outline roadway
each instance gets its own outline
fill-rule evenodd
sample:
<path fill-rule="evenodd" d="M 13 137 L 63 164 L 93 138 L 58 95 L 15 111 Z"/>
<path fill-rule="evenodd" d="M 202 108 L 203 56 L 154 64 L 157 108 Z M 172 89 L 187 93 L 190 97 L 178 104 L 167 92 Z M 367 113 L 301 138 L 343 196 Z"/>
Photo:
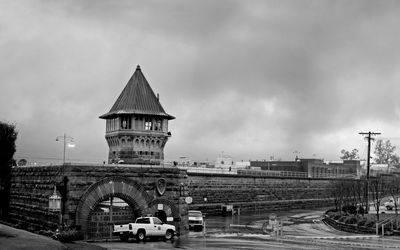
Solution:
<path fill-rule="evenodd" d="M 211 216 L 206 218 L 206 233 L 202 232 L 190 232 L 187 236 L 179 238 L 172 242 L 167 242 L 152 240 L 138 243 L 134 240 L 128 243 L 116 242 L 99 242 L 93 244 L 109 249 L 171 249 L 175 248 L 190 249 L 384 249 L 400 249 L 400 237 L 381 237 L 374 235 L 368 235 L 354 234 L 338 231 L 324 224 L 321 220 L 323 212 L 327 209 L 312 209 L 310 210 L 301 210 L 285 212 L 277 212 L 276 215 L 284 222 L 283 231 L 283 236 L 267 235 L 262 233 L 261 228 L 264 222 L 266 222 L 270 213 L 261 213 L 256 211 L 252 213 L 225 217 L 217 216 Z"/>

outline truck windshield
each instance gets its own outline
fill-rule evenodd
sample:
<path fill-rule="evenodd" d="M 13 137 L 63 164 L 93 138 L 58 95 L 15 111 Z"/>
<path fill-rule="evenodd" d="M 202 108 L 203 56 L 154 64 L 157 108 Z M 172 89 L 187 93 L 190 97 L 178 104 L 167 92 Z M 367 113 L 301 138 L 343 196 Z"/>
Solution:
<path fill-rule="evenodd" d="M 202 217 L 202 213 L 199 211 L 189 211 L 189 217 Z"/>

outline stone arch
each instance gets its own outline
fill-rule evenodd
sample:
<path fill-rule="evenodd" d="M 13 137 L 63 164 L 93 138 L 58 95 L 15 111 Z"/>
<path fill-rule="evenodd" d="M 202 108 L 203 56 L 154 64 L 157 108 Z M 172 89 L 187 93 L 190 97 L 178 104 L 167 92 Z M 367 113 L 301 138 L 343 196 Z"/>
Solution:
<path fill-rule="evenodd" d="M 148 205 L 151 200 L 144 187 L 134 180 L 122 177 L 108 177 L 98 182 L 91 185 L 81 197 L 76 210 L 76 225 L 80 225 L 83 232 L 87 233 L 90 213 L 96 206 L 96 205 L 112 196 L 121 198 L 132 208 L 136 217 L 141 216 L 144 211 L 148 208 Z"/>
<path fill-rule="evenodd" d="M 174 219 L 176 218 L 180 218 L 180 215 L 179 210 L 176 206 L 174 202 L 170 200 L 162 198 L 156 198 L 148 203 L 148 207 L 151 207 L 157 204 L 163 204 L 169 206 L 171 209 L 172 214 Z"/>

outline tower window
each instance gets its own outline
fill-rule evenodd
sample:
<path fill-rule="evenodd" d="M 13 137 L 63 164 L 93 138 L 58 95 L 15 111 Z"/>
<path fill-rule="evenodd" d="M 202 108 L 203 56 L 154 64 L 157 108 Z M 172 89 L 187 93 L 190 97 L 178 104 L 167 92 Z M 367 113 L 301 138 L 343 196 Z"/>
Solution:
<path fill-rule="evenodd" d="M 145 121 L 145 130 L 153 130 L 153 126 L 152 121 L 150 118 L 146 118 Z"/>
<path fill-rule="evenodd" d="M 155 120 L 154 125 L 154 130 L 157 131 L 161 131 L 162 129 L 161 124 L 161 120 Z"/>
<path fill-rule="evenodd" d="M 129 116 L 124 116 L 120 118 L 120 123 L 121 129 L 131 129 L 131 120 Z"/>

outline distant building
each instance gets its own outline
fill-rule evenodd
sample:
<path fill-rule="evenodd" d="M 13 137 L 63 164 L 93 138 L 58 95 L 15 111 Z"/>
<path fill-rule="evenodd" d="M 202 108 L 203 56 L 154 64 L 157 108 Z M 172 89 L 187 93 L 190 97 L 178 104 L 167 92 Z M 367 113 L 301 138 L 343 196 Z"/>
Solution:
<path fill-rule="evenodd" d="M 314 178 L 323 177 L 355 177 L 360 176 L 360 160 L 345 160 L 340 163 L 332 163 L 326 164 L 323 160 L 319 159 L 300 159 L 296 161 L 250 161 L 250 168 L 258 168 L 262 170 L 269 171 L 275 171 L 298 172 L 307 173 L 307 177 L 316 177 Z"/>
<path fill-rule="evenodd" d="M 218 156 L 215 162 L 215 168 L 228 168 L 226 169 L 232 168 L 232 167 L 234 164 L 233 158 L 231 156 L 221 155 L 219 156 Z"/>
<path fill-rule="evenodd" d="M 248 161 L 243 161 L 237 162 L 230 156 L 221 154 L 221 155 L 217 157 L 214 167 L 218 169 L 226 169 L 230 171 L 235 171 L 235 172 L 239 169 L 245 169 L 250 167 L 250 162 Z"/>
<path fill-rule="evenodd" d="M 160 164 L 164 158 L 164 147 L 171 134 L 168 130 L 168 121 L 176 118 L 165 112 L 159 101 L 159 95 L 156 96 L 150 86 L 143 74 L 139 65 L 136 70 L 109 112 L 99 117 L 106 120 L 106 132 L 105 137 L 109 147 L 109 152 L 108 163 L 114 163 L 137 164 Z"/>
<path fill-rule="evenodd" d="M 400 175 L 400 165 L 398 164 L 393 164 L 395 165 L 389 164 L 378 164 L 372 163 L 370 166 L 370 176 L 375 176 L 385 174 L 391 174 Z M 366 170 L 365 171 L 366 173 Z"/>

